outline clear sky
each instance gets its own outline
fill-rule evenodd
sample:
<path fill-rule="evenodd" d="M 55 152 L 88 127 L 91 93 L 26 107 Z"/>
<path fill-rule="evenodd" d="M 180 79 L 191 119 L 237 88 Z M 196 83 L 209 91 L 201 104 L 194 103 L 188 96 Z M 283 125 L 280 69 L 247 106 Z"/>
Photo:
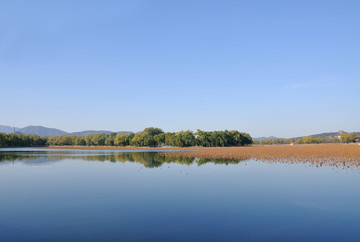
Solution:
<path fill-rule="evenodd" d="M 0 124 L 21 127 L 29 125 L 40 125 L 62 129 L 69 132 L 90 129 L 125 130 L 138 131 L 150 126 L 160 127 L 165 131 L 234 129 L 250 133 L 254 137 L 264 136 L 291 137 L 330 131 L 360 131 L 360 1 L 341 0 L 337 1 L 268 1 L 209 1 L 192 0 L 188 1 L 59 1 L 0 1 Z"/>

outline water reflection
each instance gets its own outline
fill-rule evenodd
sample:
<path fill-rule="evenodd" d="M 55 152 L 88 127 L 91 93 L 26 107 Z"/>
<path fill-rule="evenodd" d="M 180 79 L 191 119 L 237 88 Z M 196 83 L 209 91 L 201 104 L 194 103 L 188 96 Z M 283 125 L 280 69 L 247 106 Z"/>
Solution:
<path fill-rule="evenodd" d="M 239 160 L 223 159 L 191 158 L 181 157 L 166 157 L 160 152 L 111 152 L 107 151 L 103 152 L 75 151 L 6 151 L 4 152 L 0 152 L 0 164 L 8 164 L 12 162 L 22 162 L 26 164 L 44 164 L 68 159 L 105 162 L 105 161 L 116 162 L 134 162 L 143 164 L 147 168 L 153 168 L 160 167 L 166 163 L 175 163 L 187 165 L 196 164 L 199 166 L 209 163 L 230 165 L 228 164 L 237 164 L 248 159 Z"/>
<path fill-rule="evenodd" d="M 0 154 L 0 189 L 0 241 L 255 241 L 357 241 L 359 236 L 360 196 L 359 190 L 360 178 L 359 174 L 354 172 L 334 172 L 330 169 L 308 169 L 309 164 L 267 161 L 263 162 L 234 160 L 179 158 L 166 157 L 159 152 L 142 152 L 51 150 L 1 149 Z M 142 169 L 145 167 L 163 167 L 155 169 Z M 226 164 L 239 164 L 226 167 Z M 212 164 L 225 164 L 216 166 Z"/>
<path fill-rule="evenodd" d="M 122 162 L 120 163 L 130 162 L 143 164 L 144 167 L 149 168 L 155 168 L 160 167 L 165 164 L 176 163 L 178 164 L 189 165 L 195 164 L 201 166 L 209 163 L 226 165 L 233 164 L 238 164 L 245 161 L 251 160 L 255 160 L 267 163 L 283 163 L 291 165 L 296 164 L 302 164 L 306 166 L 319 168 L 322 167 L 331 167 L 335 169 L 354 170 L 359 170 L 359 163 L 349 162 L 329 161 L 306 159 L 252 159 L 248 157 L 239 159 L 203 158 L 195 158 L 183 156 L 178 156 L 168 155 L 166 151 L 149 151 L 145 152 L 141 151 L 121 151 L 77 150 L 64 150 L 20 149 L 12 150 L 0 150 L 0 165 L 11 164 L 11 163 L 20 162 L 29 165 L 40 165 L 58 162 L 64 160 L 82 160 L 92 162 Z"/>

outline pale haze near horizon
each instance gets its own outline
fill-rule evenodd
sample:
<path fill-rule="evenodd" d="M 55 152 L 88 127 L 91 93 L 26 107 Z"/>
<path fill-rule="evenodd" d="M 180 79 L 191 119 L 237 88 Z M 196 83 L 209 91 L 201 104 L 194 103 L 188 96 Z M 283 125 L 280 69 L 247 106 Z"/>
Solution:
<path fill-rule="evenodd" d="M 340 130 L 359 131 L 360 49 L 360 1 L 120 1 L 0 1 L 0 111 L 0 124 L 21 127 L 32 125 L 41 125 L 71 132 L 90 129 L 118 131 L 122 130 L 139 131 L 151 126 L 159 127 L 166 131 L 195 130 L 238 130 L 250 133 L 254 137 L 264 136 L 293 137 Z"/>

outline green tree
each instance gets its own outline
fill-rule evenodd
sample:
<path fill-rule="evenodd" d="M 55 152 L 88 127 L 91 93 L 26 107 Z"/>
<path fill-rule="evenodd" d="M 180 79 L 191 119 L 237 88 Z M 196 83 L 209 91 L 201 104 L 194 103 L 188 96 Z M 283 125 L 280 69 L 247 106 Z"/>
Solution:
<path fill-rule="evenodd" d="M 154 145 L 159 146 L 159 145 L 163 145 L 165 144 L 165 140 L 166 136 L 165 133 L 162 133 L 158 134 L 153 137 L 154 141 Z"/>
<path fill-rule="evenodd" d="M 136 134 L 135 135 L 131 141 L 131 144 L 135 146 L 141 147 L 142 146 L 153 146 L 154 144 L 154 140 L 152 136 L 147 132 L 140 132 Z"/>
<path fill-rule="evenodd" d="M 120 133 L 116 136 L 114 143 L 117 146 L 126 146 L 130 145 L 132 139 L 134 138 L 135 134 L 131 133 L 132 134 Z"/>
<path fill-rule="evenodd" d="M 117 135 L 114 131 L 113 133 L 107 134 L 105 138 L 106 138 L 105 141 L 105 145 L 109 146 L 113 146 L 114 144 L 115 138 Z"/>
<path fill-rule="evenodd" d="M 188 130 L 189 131 L 181 131 L 176 133 L 175 136 L 175 146 L 182 147 L 194 146 L 195 144 L 195 137 L 192 131 Z"/>
<path fill-rule="evenodd" d="M 341 135 L 340 138 L 341 142 L 347 143 L 354 142 L 355 140 L 356 135 L 351 133 L 345 133 Z"/>
<path fill-rule="evenodd" d="M 79 136 L 75 138 L 74 143 L 75 145 L 80 146 L 85 146 L 86 144 L 85 137 L 83 136 Z"/>
<path fill-rule="evenodd" d="M 92 145 L 101 146 L 105 145 L 106 135 L 103 133 L 99 133 L 101 134 L 94 134 L 92 138 L 92 142 L 94 144 Z"/>
<path fill-rule="evenodd" d="M 89 146 L 93 145 L 93 141 L 92 143 L 93 137 L 95 135 L 91 134 L 87 134 L 85 137 L 85 141 L 87 146 Z"/>
<path fill-rule="evenodd" d="M 153 127 L 148 127 L 150 128 L 145 128 L 143 132 L 145 132 L 149 134 L 150 136 L 154 136 L 159 134 L 164 133 L 162 129 Z"/>
<path fill-rule="evenodd" d="M 196 141 L 197 145 L 205 147 L 209 147 L 211 146 L 211 142 L 209 132 L 206 132 L 198 129 L 195 135 L 196 135 Z"/>
<path fill-rule="evenodd" d="M 218 131 L 208 132 L 200 130 L 197 130 L 196 134 L 195 135 L 196 139 L 195 140 L 196 145 L 207 147 L 224 146 L 240 146 L 249 145 L 253 143 L 253 141 L 250 135 L 249 134 L 240 132 L 235 130 L 230 131 L 224 130 L 226 131 Z"/>
<path fill-rule="evenodd" d="M 165 133 L 165 144 L 171 146 L 175 146 L 175 142 L 176 144 L 175 139 L 176 141 L 175 133 L 174 133 L 169 132 Z"/>

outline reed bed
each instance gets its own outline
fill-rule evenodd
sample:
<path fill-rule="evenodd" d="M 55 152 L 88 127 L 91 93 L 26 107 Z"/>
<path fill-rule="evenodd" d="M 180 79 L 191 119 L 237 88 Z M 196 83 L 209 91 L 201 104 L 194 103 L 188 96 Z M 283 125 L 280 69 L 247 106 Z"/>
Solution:
<path fill-rule="evenodd" d="M 167 157 L 197 158 L 212 159 L 246 160 L 251 159 L 260 160 L 268 162 L 295 163 L 310 163 L 315 166 L 330 166 L 351 168 L 360 167 L 360 145 L 350 144 L 317 144 L 315 145 L 278 145 L 262 146 L 240 147 L 227 147 L 205 148 L 193 150 L 187 150 L 171 152 L 165 152 L 161 154 Z"/>

